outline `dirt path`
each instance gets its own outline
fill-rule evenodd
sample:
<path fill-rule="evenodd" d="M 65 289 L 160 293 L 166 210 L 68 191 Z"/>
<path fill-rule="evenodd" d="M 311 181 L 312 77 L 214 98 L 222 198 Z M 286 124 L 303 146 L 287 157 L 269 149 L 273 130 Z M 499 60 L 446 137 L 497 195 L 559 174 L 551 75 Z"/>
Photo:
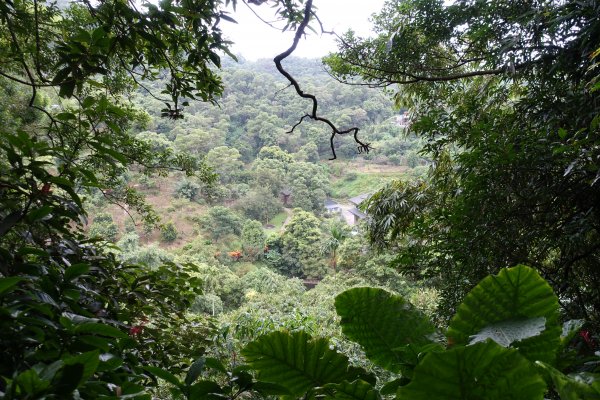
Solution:
<path fill-rule="evenodd" d="M 285 212 L 286 212 L 287 216 L 280 229 L 280 232 L 286 231 L 285 230 L 286 225 L 290 222 L 290 221 L 293 215 L 293 213 L 292 209 L 283 207 Z"/>

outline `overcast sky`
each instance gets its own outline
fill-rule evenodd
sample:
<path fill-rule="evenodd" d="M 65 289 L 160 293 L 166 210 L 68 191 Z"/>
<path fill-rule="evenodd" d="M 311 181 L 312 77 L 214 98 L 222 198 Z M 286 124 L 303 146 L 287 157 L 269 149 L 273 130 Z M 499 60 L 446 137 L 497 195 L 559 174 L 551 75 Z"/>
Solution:
<path fill-rule="evenodd" d="M 231 15 L 237 20 L 238 24 L 223 21 L 221 26 L 227 38 L 235 43 L 232 49 L 234 54 L 242 54 L 247 60 L 255 60 L 259 58 L 272 58 L 286 49 L 290 46 L 293 38 L 293 32 L 282 33 L 268 26 L 262 22 L 244 5 L 239 1 L 237 11 Z M 314 0 L 314 6 L 317 7 L 317 12 L 326 30 L 332 30 L 339 34 L 345 33 L 350 27 L 361 35 L 369 35 L 371 25 L 368 19 L 372 13 L 379 11 L 382 7 L 384 0 Z M 321 57 L 336 49 L 334 38 L 330 35 L 317 35 L 310 31 L 307 39 L 301 40 L 294 55 L 304 57 Z M 259 7 L 253 6 L 254 10 L 266 20 L 270 21 L 274 20 L 273 11 L 270 7 L 264 5 Z M 318 29 L 318 25 L 314 25 L 315 29 Z"/>

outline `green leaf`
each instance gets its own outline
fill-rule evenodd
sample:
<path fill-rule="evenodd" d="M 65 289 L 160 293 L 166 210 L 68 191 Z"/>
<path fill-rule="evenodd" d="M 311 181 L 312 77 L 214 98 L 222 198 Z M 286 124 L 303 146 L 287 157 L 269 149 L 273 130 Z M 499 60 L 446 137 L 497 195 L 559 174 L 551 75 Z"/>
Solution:
<path fill-rule="evenodd" d="M 58 185 L 63 188 L 70 188 L 74 187 L 74 183 L 70 180 L 66 178 L 57 176 L 53 176 L 48 178 L 49 181 Z"/>
<path fill-rule="evenodd" d="M 19 248 L 19 249 L 17 253 L 22 256 L 30 255 L 34 255 L 42 257 L 47 257 L 48 253 L 44 250 L 38 248 L 27 246 L 26 246 Z"/>
<path fill-rule="evenodd" d="M 197 359 L 190 367 L 185 379 L 185 384 L 189 386 L 190 385 L 199 377 L 203 370 L 206 361 L 204 357 L 200 357 L 202 358 Z"/>
<path fill-rule="evenodd" d="M 128 338 L 128 335 L 117 328 L 106 324 L 90 322 L 91 323 L 85 323 L 78 325 L 75 329 L 75 333 L 88 333 L 111 337 L 120 338 Z"/>
<path fill-rule="evenodd" d="M 600 375 L 587 373 L 572 374 L 566 375 L 546 363 L 540 362 L 535 363 L 546 371 L 551 377 L 557 392 L 559 393 L 561 400 L 583 400 L 600 399 Z"/>
<path fill-rule="evenodd" d="M 110 343 L 109 339 L 102 338 L 98 336 L 87 335 L 85 336 L 79 336 L 78 341 L 92 347 L 97 348 L 105 352 L 109 351 L 110 347 Z"/>
<path fill-rule="evenodd" d="M 312 389 L 330 383 L 339 383 L 345 380 L 352 381 L 361 377 L 361 371 L 351 368 L 346 357 L 329 348 L 329 342 L 325 339 L 317 339 L 311 340 L 310 336 L 304 332 L 272 332 L 250 343 L 242 350 L 242 354 L 250 365 L 259 372 L 258 379 L 267 382 L 275 383 L 284 387 L 294 396 L 300 396 Z"/>
<path fill-rule="evenodd" d="M 422 314 L 400 296 L 393 295 L 385 290 L 374 288 L 353 288 L 338 295 L 335 300 L 335 306 L 338 314 L 341 318 L 342 331 L 350 339 L 360 344 L 364 349 L 367 357 L 375 363 L 393 372 L 401 372 L 404 365 L 417 365 L 419 350 L 423 347 L 432 343 L 431 335 L 436 331 L 433 324 Z"/>
<path fill-rule="evenodd" d="M 89 32 L 85 30 L 80 28 L 77 33 L 72 39 L 76 41 L 88 43 L 91 42 L 92 38 Z"/>
<path fill-rule="evenodd" d="M 41 391 L 47 388 L 50 384 L 50 382 L 45 380 L 41 380 L 36 371 L 32 369 L 30 369 L 21 373 L 16 377 L 15 382 L 21 389 L 25 394 L 32 395 Z M 24 396 L 29 397 L 33 398 L 33 396 Z"/>
<path fill-rule="evenodd" d="M 64 98 L 68 98 L 72 97 L 75 87 L 76 81 L 71 79 L 72 80 L 63 81 L 60 85 L 59 96 Z"/>
<path fill-rule="evenodd" d="M 237 21 L 231 17 L 227 15 L 223 12 L 221 12 L 220 15 L 221 18 L 229 22 L 231 22 L 237 24 Z"/>
<path fill-rule="evenodd" d="M 95 104 L 96 100 L 95 98 L 91 96 L 87 96 L 83 101 L 82 103 L 82 107 L 85 109 L 87 109 L 91 107 Z"/>
<path fill-rule="evenodd" d="M 564 128 L 560 128 L 559 127 L 558 134 L 561 139 L 565 139 L 567 137 L 568 133 Z"/>
<path fill-rule="evenodd" d="M 355 400 L 377 400 L 381 398 L 378 392 L 373 387 L 373 386 L 366 382 L 361 380 L 357 380 L 351 383 L 346 381 L 339 384 L 331 384 L 325 385 L 324 389 L 325 399 Z"/>
<path fill-rule="evenodd" d="M 97 370 L 101 372 L 104 371 L 113 371 L 122 366 L 123 365 L 123 361 L 121 358 L 109 353 L 105 353 L 100 355 L 100 360 L 101 362 Z"/>
<path fill-rule="evenodd" d="M 79 264 L 75 264 L 66 269 L 64 276 L 65 281 L 70 281 L 77 277 L 78 277 L 88 272 L 90 268 L 89 264 L 81 263 Z"/>
<path fill-rule="evenodd" d="M 399 378 L 394 380 L 393 380 L 384 384 L 382 388 L 380 389 L 380 393 L 383 395 L 391 395 L 397 392 L 398 388 L 409 382 L 404 378 Z"/>
<path fill-rule="evenodd" d="M 127 164 L 127 158 L 124 154 L 117 151 L 113 149 L 103 146 L 98 142 L 90 142 L 90 145 L 94 147 L 101 154 L 106 154 L 125 165 Z"/>
<path fill-rule="evenodd" d="M 274 395 L 289 395 L 290 393 L 286 388 L 276 383 L 264 382 L 259 381 L 254 383 L 252 387 L 253 390 L 265 396 Z"/>
<path fill-rule="evenodd" d="M 98 181 L 94 173 L 91 171 L 87 169 L 81 168 L 79 168 L 78 171 L 79 172 L 86 177 L 89 182 L 85 183 L 88 185 L 98 185 Z"/>
<path fill-rule="evenodd" d="M 48 205 L 43 206 L 35 209 L 28 213 L 27 216 L 28 221 L 33 222 L 40 220 L 47 216 L 53 211 L 52 207 Z"/>
<path fill-rule="evenodd" d="M 545 328 L 545 317 L 535 317 L 537 318 L 506 320 L 486 326 L 478 333 L 470 337 L 470 344 L 481 342 L 490 339 L 504 347 L 508 347 L 513 343 L 525 339 L 539 335 Z"/>
<path fill-rule="evenodd" d="M 91 38 L 92 42 L 97 42 L 106 37 L 106 33 L 102 27 L 98 27 L 100 28 L 96 28 L 92 33 Z"/>
<path fill-rule="evenodd" d="M 65 79 L 67 79 L 70 73 L 71 73 L 71 69 L 69 67 L 65 67 L 57 72 L 52 81 L 52 84 L 55 85 L 62 83 Z"/>
<path fill-rule="evenodd" d="M 492 341 L 488 341 L 464 347 L 457 347 L 447 351 L 429 353 L 415 369 L 412 381 L 407 385 L 398 389 L 398 399 L 423 400 L 455 400 L 466 399 L 470 400 L 481 399 L 491 400 L 500 399 L 513 399 L 542 400 L 546 389 L 546 384 L 530 362 L 519 354 L 517 350 L 504 348 Z"/>
<path fill-rule="evenodd" d="M 222 362 L 217 359 L 213 358 L 206 358 L 205 361 L 205 365 L 207 368 L 211 368 L 226 374 L 227 371 L 225 367 L 222 363 Z"/>
<path fill-rule="evenodd" d="M 54 118 L 61 121 L 76 120 L 77 120 L 77 117 L 74 113 L 70 112 L 62 112 L 60 113 L 55 115 Z"/>
<path fill-rule="evenodd" d="M 18 283 L 24 280 L 24 278 L 20 277 L 9 277 L 5 278 L 0 278 L 0 295 L 1 295 L 5 293 L 14 289 Z"/>
<path fill-rule="evenodd" d="M 72 364 L 68 365 L 65 365 L 59 380 L 58 381 L 56 389 L 58 393 L 66 395 L 72 393 L 76 389 L 77 389 L 83 380 L 83 376 L 84 370 L 81 364 Z"/>
<path fill-rule="evenodd" d="M 100 361 L 100 353 L 98 349 L 90 352 L 83 353 L 65 360 L 64 365 L 63 382 L 68 382 L 70 387 L 75 388 L 79 387 L 84 382 L 87 380 L 95 373 Z M 73 374 L 74 370 L 78 373 Z"/>
<path fill-rule="evenodd" d="M 177 377 L 168 371 L 164 370 L 164 369 L 152 366 L 147 366 L 143 368 L 148 372 L 157 377 L 166 381 L 167 382 L 179 387 L 181 383 Z"/>
<path fill-rule="evenodd" d="M 213 52 L 209 52 L 208 55 L 209 58 L 216 67 L 220 68 L 221 63 L 220 62 L 220 58 L 217 54 Z"/>
<path fill-rule="evenodd" d="M 51 381 L 59 370 L 64 366 L 64 362 L 61 360 L 57 360 L 49 365 L 45 366 L 39 373 L 40 378 L 43 380 Z"/>
<path fill-rule="evenodd" d="M 224 397 L 219 395 L 223 392 L 222 388 L 216 383 L 211 381 L 199 381 L 190 388 L 188 400 L 220 399 Z"/>
<path fill-rule="evenodd" d="M 121 133 L 122 131 L 122 129 L 115 123 L 111 121 L 106 121 L 106 125 L 114 132 L 117 133 Z"/>
<path fill-rule="evenodd" d="M 7 232 L 16 224 L 20 221 L 23 216 L 22 212 L 20 211 L 14 211 L 7 216 L 2 220 L 0 220 L 0 236 L 2 236 Z"/>
<path fill-rule="evenodd" d="M 472 340 L 472 336 L 480 334 L 485 328 L 492 329 L 498 326 L 507 326 L 519 320 L 526 320 L 545 317 L 545 329 L 539 334 L 511 343 L 511 347 L 518 348 L 521 354 L 532 361 L 539 360 L 549 362 L 554 360 L 560 341 L 561 328 L 558 322 L 559 316 L 559 307 L 558 300 L 552 289 L 544 279 L 532 268 L 521 265 L 513 268 L 503 269 L 496 275 L 491 275 L 482 280 L 465 298 L 451 322 L 447 333 L 449 344 L 455 344 L 466 345 Z"/>
<path fill-rule="evenodd" d="M 239 372 L 234 372 L 234 375 L 230 382 L 234 382 L 237 385 L 240 390 L 245 390 L 249 389 L 252 385 L 253 381 L 252 375 L 248 372 L 244 371 L 237 371 Z"/>

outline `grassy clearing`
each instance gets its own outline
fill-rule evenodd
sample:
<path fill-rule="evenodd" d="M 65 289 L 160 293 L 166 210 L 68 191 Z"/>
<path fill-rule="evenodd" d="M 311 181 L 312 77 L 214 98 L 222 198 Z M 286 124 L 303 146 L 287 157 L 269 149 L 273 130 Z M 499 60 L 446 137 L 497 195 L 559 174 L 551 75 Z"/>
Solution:
<path fill-rule="evenodd" d="M 338 199 L 345 199 L 356 196 L 363 193 L 373 192 L 392 180 L 401 178 L 405 176 L 405 172 L 382 172 L 370 173 L 354 172 L 348 174 L 332 183 L 332 197 Z"/>
<path fill-rule="evenodd" d="M 268 235 L 279 231 L 287 217 L 287 213 L 285 212 L 281 212 L 273 217 L 269 222 L 269 224 L 273 226 L 272 228 L 264 228 L 266 234 Z"/>

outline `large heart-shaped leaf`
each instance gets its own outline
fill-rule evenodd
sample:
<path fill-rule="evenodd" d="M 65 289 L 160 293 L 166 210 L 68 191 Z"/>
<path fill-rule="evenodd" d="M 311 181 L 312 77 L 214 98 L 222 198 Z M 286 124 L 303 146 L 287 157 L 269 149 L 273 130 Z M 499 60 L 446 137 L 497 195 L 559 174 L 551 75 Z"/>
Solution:
<path fill-rule="evenodd" d="M 357 380 L 353 382 L 349 382 L 345 381 L 339 384 L 329 384 L 324 387 L 323 399 L 348 400 L 379 400 L 381 397 L 377 391 L 375 390 L 373 386 L 366 382 L 361 380 Z"/>
<path fill-rule="evenodd" d="M 304 332 L 287 333 L 279 331 L 264 335 L 249 344 L 242 350 L 242 354 L 250 365 L 259 372 L 258 377 L 261 381 L 275 383 L 285 388 L 291 395 L 300 396 L 317 387 L 321 387 L 329 383 L 339 383 L 345 381 L 353 381 L 360 378 L 365 379 L 366 373 L 361 369 L 350 367 L 347 357 L 329 348 L 329 342 L 325 339 L 313 339 Z"/>
<path fill-rule="evenodd" d="M 402 372 L 405 365 L 416 365 L 420 349 L 432 343 L 431 337 L 435 330 L 433 324 L 420 312 L 402 298 L 381 289 L 364 287 L 350 289 L 338 295 L 335 300 L 335 306 L 338 314 L 341 318 L 341 324 L 343 332 L 348 338 L 358 343 L 363 347 L 368 358 L 382 367 L 394 372 Z"/>
<path fill-rule="evenodd" d="M 490 339 L 504 347 L 508 347 L 513 343 L 525 339 L 539 335 L 545 328 L 545 317 L 535 317 L 537 318 L 505 320 L 486 326 L 478 333 L 470 337 L 470 344 L 472 344 Z"/>
<path fill-rule="evenodd" d="M 412 381 L 407 385 L 398 389 L 398 399 L 423 400 L 467 400 L 484 399 L 488 400 L 503 399 L 518 399 L 539 400 L 543 399 L 546 388 L 546 384 L 530 362 L 522 356 L 517 350 L 505 348 L 489 340 L 465 347 L 461 346 L 442 352 L 434 352 L 427 354 L 419 365 L 415 368 Z"/>
<path fill-rule="evenodd" d="M 554 359 L 560 342 L 561 328 L 559 324 L 559 307 L 558 300 L 551 287 L 534 269 L 521 265 L 516 267 L 501 270 L 498 275 L 491 275 L 482 280 L 465 298 L 451 322 L 447 333 L 449 343 L 466 345 L 480 337 L 495 339 L 500 344 L 516 348 L 526 357 L 532 361 L 540 360 L 551 363 Z M 500 340 L 497 338 L 508 333 L 509 327 L 512 332 L 511 337 Z M 543 330 L 538 326 L 544 318 Z M 497 336 L 492 333 L 500 330 L 504 330 Z"/>
<path fill-rule="evenodd" d="M 595 400 L 600 399 L 600 375 L 588 373 L 577 373 L 566 375 L 546 363 L 540 362 L 535 363 L 546 371 L 553 381 L 556 391 L 559 393 L 561 400 Z"/>

